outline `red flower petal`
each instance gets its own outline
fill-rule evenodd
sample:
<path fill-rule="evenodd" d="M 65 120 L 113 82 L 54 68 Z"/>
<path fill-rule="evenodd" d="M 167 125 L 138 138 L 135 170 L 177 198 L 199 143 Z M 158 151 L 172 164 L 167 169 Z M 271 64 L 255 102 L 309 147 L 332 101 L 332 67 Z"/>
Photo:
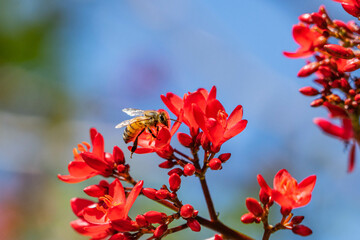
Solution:
<path fill-rule="evenodd" d="M 68 170 L 70 174 L 71 175 L 75 177 L 85 177 L 92 174 L 94 174 L 98 173 L 85 162 L 81 161 L 71 161 L 68 166 Z"/>
<path fill-rule="evenodd" d="M 216 94 L 217 90 L 215 86 L 214 85 L 211 89 L 207 99 L 208 102 L 214 100 L 212 99 L 216 99 Z"/>
<path fill-rule="evenodd" d="M 356 145 L 354 142 L 351 148 L 349 156 L 349 160 L 348 171 L 349 173 L 353 171 L 354 167 L 355 159 L 355 155 Z"/>
<path fill-rule="evenodd" d="M 133 204 L 140 193 L 142 189 L 143 185 L 143 181 L 141 180 L 134 186 L 132 190 L 128 196 L 126 200 L 126 205 L 124 211 L 126 211 L 128 213 Z"/>
<path fill-rule="evenodd" d="M 119 179 L 116 179 L 110 184 L 109 189 L 109 194 L 113 199 L 113 203 L 114 205 L 123 204 L 126 202 L 125 193 L 124 189 Z"/>
<path fill-rule="evenodd" d="M 218 117 L 218 111 L 225 112 L 225 110 L 223 106 L 217 99 L 213 99 L 212 101 L 208 102 L 205 110 L 205 114 L 207 118 L 212 118 L 217 119 Z"/>
<path fill-rule="evenodd" d="M 224 137 L 227 140 L 237 135 L 243 131 L 246 127 L 248 122 L 247 120 L 242 120 L 236 124 L 230 129 L 225 132 Z"/>
<path fill-rule="evenodd" d="M 243 114 L 243 107 L 240 105 L 238 105 L 232 112 L 229 117 L 227 121 L 227 128 L 229 129 L 231 128 L 240 121 L 242 120 Z"/>
<path fill-rule="evenodd" d="M 86 176 L 80 177 L 76 177 L 69 175 L 62 175 L 58 174 L 58 179 L 64 182 L 69 183 L 78 183 L 86 180 L 98 174 L 96 173 L 91 174 Z"/>
<path fill-rule="evenodd" d="M 91 205 L 95 204 L 94 202 L 86 199 L 78 198 L 72 198 L 70 201 L 70 203 L 72 210 L 76 216 L 80 217 L 80 211 L 81 213 L 83 209 Z"/>
<path fill-rule="evenodd" d="M 264 191 L 265 192 L 270 196 L 271 196 L 272 189 L 270 188 L 262 176 L 263 175 L 258 174 L 257 177 L 258 182 L 260 186 Z"/>
<path fill-rule="evenodd" d="M 105 173 L 109 171 L 110 170 L 108 165 L 100 158 L 96 155 L 92 153 L 86 152 L 85 153 L 81 153 L 81 156 L 88 165 L 92 168 L 102 173 Z"/>
<path fill-rule="evenodd" d="M 161 128 L 161 129 L 158 134 L 155 143 L 155 147 L 157 148 L 161 148 L 169 144 L 170 144 L 171 139 L 171 135 L 168 128 Z"/>
<path fill-rule="evenodd" d="M 346 138 L 344 138 L 344 129 L 340 127 L 333 124 L 327 120 L 322 118 L 316 118 L 313 120 L 316 125 L 317 125 L 325 132 L 331 135 L 339 138 L 343 140 L 349 140 Z"/>
<path fill-rule="evenodd" d="M 281 207 L 288 209 L 290 209 L 294 208 L 294 203 L 291 198 L 289 198 L 284 195 L 278 191 L 276 190 L 272 190 L 271 196 L 274 201 L 278 203 Z"/>
<path fill-rule="evenodd" d="M 182 99 L 178 96 L 172 93 L 167 93 L 166 96 L 162 95 L 161 94 L 161 98 L 164 103 L 170 111 L 178 117 L 179 117 L 180 112 L 179 110 L 183 108 L 184 104 L 183 99 Z"/>
<path fill-rule="evenodd" d="M 137 226 L 134 225 L 131 220 L 127 220 L 119 219 L 120 220 L 115 220 L 111 222 L 112 227 L 116 230 L 121 232 L 125 232 L 134 231 L 138 229 Z"/>
<path fill-rule="evenodd" d="M 103 158 L 104 156 L 104 141 L 103 136 L 99 133 L 97 133 L 94 138 L 93 141 L 93 153 L 100 158 Z"/>
<path fill-rule="evenodd" d="M 85 220 L 91 223 L 97 224 L 101 224 L 106 222 L 106 215 L 105 213 L 101 211 L 96 208 L 85 208 L 84 211 L 83 216 Z"/>
<path fill-rule="evenodd" d="M 316 181 L 316 175 L 312 175 L 306 178 L 298 184 L 298 190 L 301 192 L 309 194 L 313 191 Z"/>

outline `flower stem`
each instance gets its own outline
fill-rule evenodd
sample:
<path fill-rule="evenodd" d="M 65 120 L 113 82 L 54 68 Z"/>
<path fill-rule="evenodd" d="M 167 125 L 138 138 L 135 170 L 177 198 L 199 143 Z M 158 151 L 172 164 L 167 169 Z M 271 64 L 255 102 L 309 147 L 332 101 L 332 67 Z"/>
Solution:
<path fill-rule="evenodd" d="M 210 221 L 201 217 L 202 216 L 197 216 L 195 219 L 202 225 L 206 227 L 222 234 L 223 236 L 224 234 L 224 239 L 228 239 L 245 240 L 254 240 L 254 239 L 246 235 L 236 231 L 228 227 L 218 220 L 216 222 Z"/>
<path fill-rule="evenodd" d="M 202 176 L 201 178 L 200 176 L 200 181 L 204 195 L 208 209 L 211 220 L 211 221 L 215 222 L 219 220 L 218 219 L 214 206 L 210 193 L 208 187 L 205 177 L 206 176 Z"/>

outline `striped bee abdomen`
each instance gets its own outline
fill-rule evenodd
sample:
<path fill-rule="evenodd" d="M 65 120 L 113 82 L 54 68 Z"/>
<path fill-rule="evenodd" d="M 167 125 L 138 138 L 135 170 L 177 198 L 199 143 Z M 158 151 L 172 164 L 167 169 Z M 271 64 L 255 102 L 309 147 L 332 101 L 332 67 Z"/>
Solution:
<path fill-rule="evenodd" d="M 134 139 L 141 131 L 142 130 L 146 127 L 146 121 L 142 120 L 138 121 L 136 121 L 126 126 L 126 127 L 123 134 L 123 138 L 125 143 L 127 143 Z"/>

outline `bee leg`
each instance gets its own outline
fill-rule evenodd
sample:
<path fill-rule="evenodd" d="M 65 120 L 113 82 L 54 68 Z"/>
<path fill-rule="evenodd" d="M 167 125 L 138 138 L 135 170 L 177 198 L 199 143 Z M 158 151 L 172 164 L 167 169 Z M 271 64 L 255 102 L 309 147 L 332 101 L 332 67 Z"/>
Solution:
<path fill-rule="evenodd" d="M 131 158 L 132 158 L 133 153 L 136 151 L 138 143 L 138 139 L 141 134 L 145 131 L 145 127 L 144 129 L 142 129 L 136 137 L 134 141 L 134 143 L 131 149 L 130 159 Z"/>
<path fill-rule="evenodd" d="M 152 136 L 152 137 L 156 138 L 158 136 L 154 135 L 154 134 L 149 127 L 148 128 L 147 126 L 148 130 Z"/>

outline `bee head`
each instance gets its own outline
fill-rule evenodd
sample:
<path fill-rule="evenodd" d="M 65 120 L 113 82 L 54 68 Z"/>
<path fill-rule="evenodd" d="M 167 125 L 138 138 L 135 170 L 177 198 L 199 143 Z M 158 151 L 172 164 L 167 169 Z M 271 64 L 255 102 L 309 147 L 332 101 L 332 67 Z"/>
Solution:
<path fill-rule="evenodd" d="M 169 119 L 167 113 L 165 111 L 161 111 L 159 114 L 159 122 L 167 127 L 169 127 Z"/>

